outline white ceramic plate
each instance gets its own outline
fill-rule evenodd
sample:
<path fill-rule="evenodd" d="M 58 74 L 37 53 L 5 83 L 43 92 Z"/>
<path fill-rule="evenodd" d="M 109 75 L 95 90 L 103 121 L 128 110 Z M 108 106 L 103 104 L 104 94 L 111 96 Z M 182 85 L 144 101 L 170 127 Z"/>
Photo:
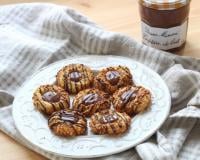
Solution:
<path fill-rule="evenodd" d="M 23 84 L 14 101 L 13 110 L 13 115 L 16 126 L 20 133 L 30 142 L 36 147 L 38 147 L 44 150 L 64 157 L 85 158 L 97 157 L 114 154 L 115 153 L 121 152 L 135 146 L 140 143 L 149 138 L 152 134 L 156 132 L 163 123 L 169 114 L 171 102 L 169 91 L 166 85 L 159 75 L 145 66 L 137 62 L 127 58 L 115 56 L 83 56 L 75 58 L 59 61 L 39 70 L 28 80 Z M 144 113 L 136 116 L 132 119 L 130 130 L 120 137 L 112 137 L 97 135 L 93 135 L 89 129 L 88 135 L 80 136 L 73 138 L 62 138 L 54 135 L 48 127 L 46 118 L 39 112 L 35 109 L 32 103 L 32 94 L 37 87 L 43 84 L 50 84 L 55 82 L 55 76 L 58 70 L 69 63 L 81 63 L 89 66 L 94 70 L 99 70 L 105 67 L 117 65 L 125 65 L 131 70 L 135 83 L 144 86 L 150 90 L 152 94 L 152 104 L 150 109 Z"/>

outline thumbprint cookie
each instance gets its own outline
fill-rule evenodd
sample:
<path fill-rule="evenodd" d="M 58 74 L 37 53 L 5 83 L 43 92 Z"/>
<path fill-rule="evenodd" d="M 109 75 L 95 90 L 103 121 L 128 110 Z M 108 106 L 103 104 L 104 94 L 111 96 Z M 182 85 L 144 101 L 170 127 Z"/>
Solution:
<path fill-rule="evenodd" d="M 91 87 L 93 82 L 94 76 L 92 70 L 88 67 L 82 64 L 69 64 L 63 68 L 57 73 L 56 80 L 57 85 L 63 88 L 67 91 L 72 94 L 75 94 L 84 89 L 89 88 Z"/>
<path fill-rule="evenodd" d="M 105 134 L 112 135 L 118 135 L 123 133 L 127 131 L 129 127 L 131 122 L 131 118 L 124 112 L 125 113 L 116 112 L 118 111 L 108 110 L 104 110 L 99 112 L 98 112 L 91 116 L 91 120 L 90 120 L 89 124 L 93 133 L 101 135 Z"/>
<path fill-rule="evenodd" d="M 151 96 L 150 91 L 141 86 L 136 87 L 134 86 L 129 86 L 121 88 L 113 94 L 113 105 L 116 110 L 120 112 L 125 112 L 130 116 L 144 111 L 150 106 L 151 100 Z"/>
<path fill-rule="evenodd" d="M 66 109 L 69 108 L 70 104 L 70 101 L 68 93 L 65 90 L 58 86 L 54 85 L 43 85 L 36 89 L 36 90 L 34 93 L 32 98 L 34 106 L 40 111 L 45 114 L 48 115 L 52 114 L 53 112 L 58 111 L 62 109 Z"/>
<path fill-rule="evenodd" d="M 115 92 L 115 91 L 121 87 L 123 87 L 129 85 L 133 85 L 132 75 L 131 75 L 130 71 L 127 67 L 118 65 L 120 66 L 113 67 L 109 67 L 101 70 L 95 78 L 94 81 L 95 88 L 97 88 L 111 94 Z"/>
<path fill-rule="evenodd" d="M 109 95 L 106 93 L 97 89 L 85 89 L 87 90 L 80 91 L 75 97 L 73 103 L 73 109 L 78 111 L 82 113 L 86 116 L 89 117 L 95 113 L 96 112 L 101 111 L 101 110 L 110 108 L 111 104 L 111 101 Z"/>
<path fill-rule="evenodd" d="M 57 135 L 59 136 L 70 137 L 81 135 L 85 134 L 85 133 L 87 129 L 87 122 L 85 117 L 80 113 L 76 111 L 68 110 L 63 110 L 55 112 L 49 117 L 48 121 L 48 125 L 51 130 Z"/>

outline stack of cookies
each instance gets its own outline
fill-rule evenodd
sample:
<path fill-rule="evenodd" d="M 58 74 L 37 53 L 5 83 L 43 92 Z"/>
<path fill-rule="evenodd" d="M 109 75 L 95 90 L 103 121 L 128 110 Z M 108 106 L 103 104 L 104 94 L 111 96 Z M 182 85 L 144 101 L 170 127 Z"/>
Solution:
<path fill-rule="evenodd" d="M 112 135 L 118 135 L 124 133 L 129 129 L 131 122 L 131 117 L 146 110 L 151 105 L 151 96 L 150 91 L 141 86 L 136 86 L 133 81 L 132 75 L 127 67 L 123 66 L 116 66 L 105 68 L 99 71 L 95 77 L 93 72 L 89 67 L 82 64 L 70 64 L 59 70 L 56 76 L 56 84 L 51 84 L 39 86 L 33 94 L 33 103 L 37 110 L 48 116 L 48 127 L 57 135 L 67 137 L 82 135 L 86 134 L 87 127 L 90 127 L 93 133 L 101 135 L 105 134 Z M 72 104 L 71 104 L 69 94 L 74 96 Z M 87 121 L 89 118 L 89 125 L 87 125 Z"/>

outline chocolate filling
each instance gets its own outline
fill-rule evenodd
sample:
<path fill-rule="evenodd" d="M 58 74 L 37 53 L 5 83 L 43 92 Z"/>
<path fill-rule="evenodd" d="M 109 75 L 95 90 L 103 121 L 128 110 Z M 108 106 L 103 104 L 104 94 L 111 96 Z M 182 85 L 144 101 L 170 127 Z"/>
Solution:
<path fill-rule="evenodd" d="M 136 97 L 136 94 L 134 90 L 127 90 L 129 91 L 125 91 L 121 96 L 121 99 L 124 105 L 125 104 L 126 104 L 131 100 Z"/>
<path fill-rule="evenodd" d="M 76 123 L 79 119 L 79 115 L 77 113 L 73 112 L 62 111 L 60 114 L 60 119 L 64 121 L 72 123 Z"/>
<path fill-rule="evenodd" d="M 49 91 L 47 92 L 42 95 L 42 99 L 45 101 L 54 103 L 55 102 L 59 102 L 60 100 L 60 94 L 57 93 L 52 91 Z"/>
<path fill-rule="evenodd" d="M 96 102 L 100 100 L 100 98 L 98 94 L 94 93 L 89 93 L 91 94 L 86 94 L 88 95 L 84 96 L 82 102 L 86 105 L 94 104 Z"/>
<path fill-rule="evenodd" d="M 100 120 L 101 123 L 111 123 L 117 120 L 118 118 L 117 114 L 113 113 L 115 114 L 107 114 L 102 116 Z"/>
<path fill-rule="evenodd" d="M 71 72 L 69 75 L 70 79 L 71 80 L 75 82 L 81 81 L 80 80 L 82 76 L 83 75 L 79 72 L 77 71 L 73 71 L 75 72 Z"/>
<path fill-rule="evenodd" d="M 106 78 L 112 85 L 116 85 L 118 83 L 120 76 L 119 72 L 117 71 L 108 71 L 106 74 Z"/>

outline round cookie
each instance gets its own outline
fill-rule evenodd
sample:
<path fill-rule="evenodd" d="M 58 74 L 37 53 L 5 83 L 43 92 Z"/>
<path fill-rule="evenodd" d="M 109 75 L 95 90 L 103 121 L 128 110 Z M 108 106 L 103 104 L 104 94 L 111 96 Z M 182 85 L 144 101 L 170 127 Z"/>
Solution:
<path fill-rule="evenodd" d="M 131 75 L 130 71 L 127 67 L 118 65 L 120 66 L 110 67 L 106 68 L 101 70 L 95 78 L 94 81 L 95 88 L 97 88 L 111 94 L 115 92 L 115 91 L 121 87 L 123 87 L 129 85 L 133 85 L 132 75 Z"/>
<path fill-rule="evenodd" d="M 141 86 L 136 86 L 138 87 L 132 86 L 129 86 L 121 88 L 113 94 L 113 105 L 116 110 L 120 112 L 125 112 L 130 116 L 144 111 L 149 107 L 150 107 L 151 100 L 151 96 L 150 91 Z"/>
<path fill-rule="evenodd" d="M 106 93 L 97 89 L 85 89 L 87 90 L 80 91 L 75 97 L 73 103 L 73 109 L 78 111 L 82 113 L 86 116 L 88 117 L 92 115 L 96 112 L 106 109 L 110 108 L 111 104 L 111 101 L 109 95 Z"/>
<path fill-rule="evenodd" d="M 91 87 L 93 82 L 94 76 L 92 70 L 88 67 L 82 64 L 70 64 L 64 67 L 60 70 L 59 71 L 56 76 L 56 81 L 57 85 L 63 88 L 67 91 L 72 94 L 75 94 L 84 89 Z"/>
<path fill-rule="evenodd" d="M 91 119 L 89 124 L 93 133 L 101 135 L 105 134 L 112 135 L 118 135 L 123 133 L 127 131 L 129 127 L 131 122 L 131 118 L 125 113 L 121 113 L 116 111 L 110 110 L 103 110 L 103 111 L 95 113 L 95 114 L 91 116 Z"/>
<path fill-rule="evenodd" d="M 56 111 L 58 111 L 62 109 L 66 109 L 70 107 L 70 101 L 68 93 L 62 88 L 58 86 L 54 85 L 43 85 L 39 87 L 38 87 L 34 93 L 32 98 L 33 102 L 33 103 L 38 110 L 47 115 L 49 115 Z"/>
<path fill-rule="evenodd" d="M 48 125 L 51 130 L 57 135 L 67 137 L 71 137 L 85 134 L 85 133 L 87 129 L 87 121 L 84 116 L 80 113 L 76 111 L 68 110 L 62 110 L 60 111 L 55 112 L 49 117 L 48 121 Z"/>

